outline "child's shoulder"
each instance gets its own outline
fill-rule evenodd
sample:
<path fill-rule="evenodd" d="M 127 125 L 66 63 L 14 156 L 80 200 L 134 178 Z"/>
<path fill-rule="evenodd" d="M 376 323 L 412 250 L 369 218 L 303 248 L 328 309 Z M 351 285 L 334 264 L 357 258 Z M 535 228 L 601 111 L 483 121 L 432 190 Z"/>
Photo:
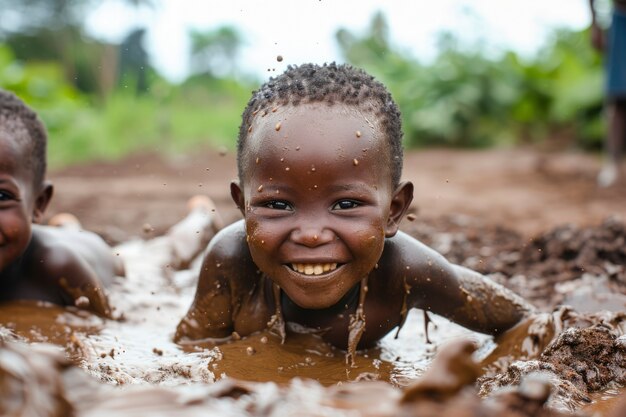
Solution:
<path fill-rule="evenodd" d="M 116 274 L 118 268 L 113 256 L 111 249 L 105 241 L 95 233 L 79 229 L 34 225 L 30 254 L 31 259 L 39 263 L 39 268 L 44 277 L 48 276 L 53 279 L 64 275 L 80 276 L 93 274 L 106 285 Z"/>
<path fill-rule="evenodd" d="M 399 230 L 396 235 L 385 240 L 385 247 L 381 259 L 391 268 L 415 268 L 447 265 L 448 261 L 439 253 L 417 239 Z"/>
<path fill-rule="evenodd" d="M 221 229 L 211 240 L 208 247 L 207 253 L 210 257 L 222 259 L 226 262 L 241 262 L 245 260 L 251 259 L 246 239 L 245 225 L 243 220 L 239 220 Z"/>
<path fill-rule="evenodd" d="M 252 258 L 247 242 L 244 220 L 240 220 L 224 228 L 217 233 L 210 242 L 203 263 L 201 273 L 201 280 L 216 279 L 226 282 L 227 280 L 232 288 L 241 290 L 254 282 L 251 277 L 257 276 L 258 269 Z"/>
<path fill-rule="evenodd" d="M 81 300 L 86 299 L 85 307 L 105 316 L 110 316 L 110 309 L 104 293 L 103 284 L 109 284 L 115 275 L 115 264 L 109 246 L 95 233 L 85 231 L 35 225 L 33 229 L 31 244 L 25 255 L 32 266 L 29 273 L 32 279 L 47 288 L 60 288 L 67 304 L 76 304 Z"/>
<path fill-rule="evenodd" d="M 34 265 L 38 265 L 37 269 L 41 272 L 48 272 L 41 277 L 51 276 L 55 277 L 64 272 L 72 265 L 80 261 L 80 251 L 85 249 L 79 247 L 78 243 L 85 243 L 78 240 L 75 235 L 76 232 L 48 226 L 41 226 L 35 225 L 33 228 L 31 246 L 25 255 L 29 257 L 29 261 L 33 261 Z"/>

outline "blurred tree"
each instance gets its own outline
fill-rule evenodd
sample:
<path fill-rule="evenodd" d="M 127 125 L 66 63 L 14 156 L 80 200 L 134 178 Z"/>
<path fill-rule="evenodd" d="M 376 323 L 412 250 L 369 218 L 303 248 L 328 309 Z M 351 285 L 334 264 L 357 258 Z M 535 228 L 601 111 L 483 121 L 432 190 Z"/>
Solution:
<path fill-rule="evenodd" d="M 599 59 L 590 48 L 586 33 L 566 30 L 556 30 L 550 41 L 534 58 L 523 60 L 512 51 L 506 51 L 499 57 L 488 54 L 481 43 L 467 45 L 449 33 L 440 33 L 438 40 L 438 54 L 429 65 L 422 64 L 410 55 L 399 50 L 390 43 L 384 14 L 376 13 L 364 33 L 359 35 L 344 29 L 337 31 L 336 36 L 342 54 L 349 63 L 364 68 L 387 86 L 402 111 L 406 145 L 413 146 L 447 144 L 458 146 L 486 146 L 505 143 L 536 142 L 566 134 L 570 143 L 574 140 L 581 146 L 598 146 L 601 142 L 600 118 L 601 104 L 601 71 Z"/>
<path fill-rule="evenodd" d="M 228 75 L 232 75 L 236 72 L 238 55 L 243 42 L 242 36 L 237 29 L 231 26 L 225 26 L 206 31 L 192 29 L 189 33 L 191 44 L 191 73 L 198 75 L 208 75 L 212 77 L 222 77 Z"/>
<path fill-rule="evenodd" d="M 57 61 L 61 63 L 66 79 L 82 91 L 103 93 L 111 83 L 102 81 L 111 75 L 102 73 L 111 66 L 105 62 L 114 55 L 114 46 L 89 38 L 84 31 L 84 17 L 87 10 L 98 3 L 94 0 L 0 0 L 0 39 L 12 49 L 17 59 L 24 61 Z M 137 7 L 143 5 L 153 6 L 155 0 L 123 0 L 128 4 Z"/>

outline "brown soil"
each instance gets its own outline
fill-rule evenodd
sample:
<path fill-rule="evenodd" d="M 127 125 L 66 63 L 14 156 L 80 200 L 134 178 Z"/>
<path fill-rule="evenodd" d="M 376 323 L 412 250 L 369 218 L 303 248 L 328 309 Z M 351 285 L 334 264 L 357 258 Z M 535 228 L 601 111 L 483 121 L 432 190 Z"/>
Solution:
<path fill-rule="evenodd" d="M 626 218 L 626 183 L 607 189 L 596 188 L 595 177 L 601 163 L 596 156 L 579 153 L 548 153 L 530 149 L 473 151 L 433 150 L 411 151 L 406 154 L 403 178 L 415 182 L 415 194 L 413 209 L 421 223 L 437 225 L 442 216 L 453 216 L 460 227 L 467 218 L 482 224 L 512 229 L 527 238 L 566 223 L 582 226 L 599 224 L 610 215 Z M 151 154 L 136 155 L 115 163 L 95 163 L 54 171 L 49 175 L 56 187 L 56 196 L 53 200 L 49 214 L 66 211 L 76 214 L 86 228 L 104 235 L 114 244 L 134 236 L 143 236 L 146 222 L 154 228 L 154 234 L 159 234 L 186 215 L 185 200 L 196 194 L 206 194 L 215 201 L 226 222 L 234 221 L 239 215 L 229 196 L 229 182 L 236 178 L 235 156 L 232 152 L 226 153 L 213 150 L 203 150 L 190 155 L 165 158 Z"/>

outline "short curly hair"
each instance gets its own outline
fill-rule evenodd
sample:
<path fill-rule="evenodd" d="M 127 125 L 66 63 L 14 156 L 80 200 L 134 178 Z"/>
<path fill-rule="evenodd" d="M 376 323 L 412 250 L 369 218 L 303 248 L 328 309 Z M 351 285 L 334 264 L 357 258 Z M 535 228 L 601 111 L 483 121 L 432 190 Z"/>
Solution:
<path fill-rule="evenodd" d="M 285 72 L 275 78 L 271 78 L 253 93 L 243 113 L 238 135 L 237 158 L 239 176 L 242 180 L 243 166 L 243 155 L 249 128 L 255 115 L 260 111 L 265 111 L 272 106 L 290 104 L 295 106 L 299 104 L 321 102 L 325 102 L 331 105 L 336 103 L 358 107 L 373 114 L 377 118 L 390 150 L 392 184 L 399 184 L 402 169 L 403 157 L 401 115 L 397 105 L 384 85 L 362 70 L 349 65 L 332 63 L 321 65 L 308 63 L 298 66 L 289 66 Z"/>
<path fill-rule="evenodd" d="M 46 170 L 46 161 L 47 133 L 44 125 L 35 112 L 14 94 L 8 91 L 0 89 L 0 131 L 6 134 L 23 147 L 23 153 L 26 157 L 22 165 L 33 173 L 33 185 L 36 187 L 41 185 L 44 181 Z"/>

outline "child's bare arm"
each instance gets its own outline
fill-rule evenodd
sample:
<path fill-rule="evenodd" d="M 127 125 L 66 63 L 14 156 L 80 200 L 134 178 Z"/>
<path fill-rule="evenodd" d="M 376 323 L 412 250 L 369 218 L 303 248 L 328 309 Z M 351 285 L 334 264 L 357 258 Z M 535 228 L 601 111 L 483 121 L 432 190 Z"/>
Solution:
<path fill-rule="evenodd" d="M 245 233 L 241 224 L 237 223 L 225 228 L 212 239 L 202 265 L 195 296 L 192 305 L 177 327 L 174 339 L 176 342 L 187 341 L 196 341 L 206 339 L 220 339 L 231 335 L 234 328 L 231 282 L 241 275 L 242 262 L 241 257 L 241 246 L 245 246 Z"/>
<path fill-rule="evenodd" d="M 406 234 L 398 233 L 393 243 L 396 260 L 391 261 L 395 268 L 405 268 L 398 271 L 405 276 L 408 293 L 407 305 L 436 313 L 470 329 L 489 334 L 498 334 L 512 327 L 533 311 L 533 307 L 517 295 L 486 277 L 474 271 L 450 263 L 441 255 Z"/>
<path fill-rule="evenodd" d="M 453 313 L 452 320 L 464 326 L 483 333 L 492 334 L 502 333 L 517 324 L 536 309 L 521 297 L 499 284 L 477 272 L 457 265 L 452 265 L 459 286 L 466 302 Z"/>
<path fill-rule="evenodd" d="M 83 259 L 67 248 L 60 245 L 49 251 L 44 267 L 46 270 L 45 275 L 55 280 L 68 304 L 76 306 L 83 309 L 91 311 L 103 317 L 111 318 L 111 311 L 105 291 L 100 279 L 90 265 Z"/>

